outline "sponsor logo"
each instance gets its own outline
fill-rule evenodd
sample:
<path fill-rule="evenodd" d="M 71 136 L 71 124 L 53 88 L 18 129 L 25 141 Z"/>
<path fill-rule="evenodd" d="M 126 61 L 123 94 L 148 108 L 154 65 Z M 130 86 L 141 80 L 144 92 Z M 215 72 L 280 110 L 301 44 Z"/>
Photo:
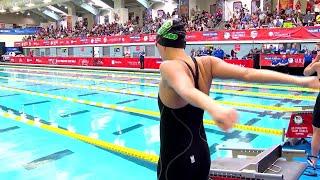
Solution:
<path fill-rule="evenodd" d="M 232 35 L 228 32 L 225 32 L 224 35 L 224 39 L 229 39 L 231 36 Z"/>
<path fill-rule="evenodd" d="M 252 36 L 250 37 L 254 39 L 258 36 L 258 32 L 256 31 L 251 31 L 250 36 Z"/>
<path fill-rule="evenodd" d="M 268 34 L 270 37 L 274 36 L 274 34 L 271 30 Z"/>
<path fill-rule="evenodd" d="M 299 125 L 303 123 L 303 119 L 302 116 L 301 116 L 298 115 L 294 117 L 294 123 L 298 125 Z"/>
<path fill-rule="evenodd" d="M 205 32 L 204 31 L 203 36 L 208 37 L 217 37 L 218 35 L 218 33 L 216 32 Z"/>

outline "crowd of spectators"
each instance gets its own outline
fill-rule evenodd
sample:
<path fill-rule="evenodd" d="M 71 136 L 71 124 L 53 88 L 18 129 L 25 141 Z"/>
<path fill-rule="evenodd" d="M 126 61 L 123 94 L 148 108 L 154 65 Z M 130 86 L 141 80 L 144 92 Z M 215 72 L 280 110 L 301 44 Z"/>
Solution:
<path fill-rule="evenodd" d="M 136 18 L 125 23 L 121 24 L 116 21 L 112 23 L 99 24 L 95 25 L 90 29 L 86 21 L 77 21 L 75 25 L 72 29 L 68 29 L 62 26 L 54 27 L 53 25 L 45 28 L 40 29 L 37 34 L 25 37 L 24 40 L 40 40 L 44 39 L 47 40 L 51 39 L 70 38 L 80 37 L 80 38 L 100 36 L 108 36 L 127 35 L 131 35 L 144 33 L 147 34 L 151 33 L 155 33 L 164 21 L 173 17 L 178 17 L 178 13 L 176 9 L 172 14 L 168 13 L 164 13 L 160 16 L 153 18 L 149 15 L 145 14 L 141 25 L 138 24 L 139 18 Z M 185 22 L 187 31 L 208 31 L 213 29 L 222 19 L 222 13 L 218 12 L 212 16 L 209 12 L 203 11 L 199 11 L 197 7 L 196 10 L 192 10 L 192 14 L 190 18 L 185 16 L 179 17 Z"/>
<path fill-rule="evenodd" d="M 227 52 L 220 47 L 222 46 L 217 46 L 217 48 L 211 47 L 206 47 L 198 48 L 197 50 L 193 49 L 191 50 L 190 55 L 195 57 L 196 56 L 212 56 L 217 57 L 221 59 L 252 59 L 254 54 L 261 54 L 259 53 L 268 54 L 288 55 L 299 54 L 304 54 L 304 56 L 306 63 L 307 63 L 311 62 L 313 58 L 317 53 L 320 50 L 318 46 L 315 46 L 315 48 L 311 50 L 304 46 L 300 48 L 297 44 L 281 44 L 275 45 L 269 44 L 271 45 L 264 45 L 261 49 L 255 48 L 251 49 L 246 55 L 242 57 L 238 57 L 238 51 L 235 49 L 231 49 L 230 53 Z"/>
<path fill-rule="evenodd" d="M 221 47 L 221 46 L 216 47 L 218 48 L 210 47 L 206 47 L 198 48 L 197 50 L 193 49 L 191 50 L 190 54 L 192 57 L 201 56 L 212 56 L 217 57 L 221 59 L 252 59 L 253 55 L 254 54 L 261 53 L 259 52 L 261 51 L 256 48 L 251 49 L 248 53 L 248 54 L 242 57 L 238 57 L 238 51 L 235 49 L 231 49 L 230 53 L 226 53 Z"/>
<path fill-rule="evenodd" d="M 227 29 L 245 29 L 268 28 L 287 28 L 305 26 L 320 26 L 320 17 L 319 13 L 315 13 L 308 10 L 306 14 L 302 14 L 300 10 L 295 10 L 291 8 L 286 9 L 276 10 L 273 13 L 268 7 L 265 12 L 259 8 L 255 11 L 250 13 L 246 5 L 244 5 L 234 11 L 232 16 L 228 22 L 226 22 L 225 27 Z"/>
<path fill-rule="evenodd" d="M 282 27 L 286 28 L 304 26 L 320 26 L 320 15 L 309 10 L 308 10 L 306 14 L 302 14 L 300 10 L 293 10 L 292 8 L 272 11 L 267 8 L 265 12 L 258 8 L 253 12 L 250 13 L 246 5 L 240 7 L 242 8 L 235 9 L 232 17 L 228 22 L 223 22 L 223 16 L 221 11 L 217 11 L 214 15 L 206 11 L 201 11 L 197 6 L 195 9 L 191 9 L 191 16 L 180 16 L 185 21 L 187 32 L 198 31 L 208 31 L 213 30 L 218 27 L 229 29 L 244 29 L 267 28 L 278 28 Z M 154 18 L 146 12 L 143 17 L 141 23 L 139 23 L 140 17 L 136 17 L 123 24 L 117 23 L 120 21 L 116 21 L 112 23 L 99 24 L 95 25 L 91 28 L 88 27 L 88 23 L 85 21 L 76 22 L 76 26 L 71 29 L 68 29 L 62 26 L 55 27 L 53 26 L 43 28 L 35 35 L 25 37 L 24 40 L 56 39 L 68 37 L 71 38 L 78 37 L 83 38 L 87 37 L 104 36 L 131 35 L 144 33 L 146 34 L 155 33 L 164 21 L 170 18 L 178 16 L 177 8 L 172 14 L 162 12 L 158 17 Z"/>

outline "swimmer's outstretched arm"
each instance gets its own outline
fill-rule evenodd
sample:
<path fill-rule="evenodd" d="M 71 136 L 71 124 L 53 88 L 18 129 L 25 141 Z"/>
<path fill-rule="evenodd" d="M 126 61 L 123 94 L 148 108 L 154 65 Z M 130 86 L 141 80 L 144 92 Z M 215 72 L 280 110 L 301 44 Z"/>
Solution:
<path fill-rule="evenodd" d="M 237 112 L 233 109 L 226 108 L 218 104 L 210 97 L 206 94 L 199 90 L 195 88 L 192 78 L 189 74 L 189 70 L 185 66 L 185 65 L 180 62 L 175 62 L 171 61 L 170 63 L 165 62 L 161 64 L 160 69 L 162 80 L 167 82 L 165 83 L 170 87 L 182 98 L 187 102 L 194 106 L 202 109 L 208 112 L 211 116 L 216 122 L 219 127 L 225 131 L 227 131 L 231 128 L 238 118 Z"/>
<path fill-rule="evenodd" d="M 241 67 L 231 64 L 225 62 L 220 59 L 213 57 L 207 57 L 211 59 L 212 75 L 214 77 L 224 78 L 229 79 L 229 78 L 241 80 L 249 82 L 256 82 L 275 83 L 279 83 L 292 84 L 300 86 L 319 89 L 320 87 L 320 83 L 317 77 L 301 77 L 289 75 L 269 70 L 260 70 L 248 68 Z"/>
<path fill-rule="evenodd" d="M 305 68 L 304 73 L 305 76 L 309 76 L 315 73 L 318 68 L 319 70 L 320 64 L 319 59 L 320 61 L 320 55 L 317 55 L 315 59 Z"/>

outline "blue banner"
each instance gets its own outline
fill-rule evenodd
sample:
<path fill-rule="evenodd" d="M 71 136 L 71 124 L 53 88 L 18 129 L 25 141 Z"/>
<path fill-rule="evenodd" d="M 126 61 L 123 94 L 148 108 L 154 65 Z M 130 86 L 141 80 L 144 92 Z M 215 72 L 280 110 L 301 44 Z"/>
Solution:
<path fill-rule="evenodd" d="M 4 29 L 0 29 L 0 35 L 31 35 L 36 34 L 36 32 L 40 29 L 36 27 L 31 27 L 33 28 L 20 28 Z"/>

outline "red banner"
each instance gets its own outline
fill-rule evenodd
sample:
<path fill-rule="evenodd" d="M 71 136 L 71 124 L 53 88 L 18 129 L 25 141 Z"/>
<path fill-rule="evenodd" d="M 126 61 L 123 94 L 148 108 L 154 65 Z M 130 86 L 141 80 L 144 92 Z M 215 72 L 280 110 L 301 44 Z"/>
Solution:
<path fill-rule="evenodd" d="M 260 54 L 260 66 L 277 66 L 282 63 L 280 62 L 282 61 L 286 62 L 286 60 L 289 64 L 287 65 L 290 67 L 304 67 L 304 54 L 283 55 L 271 54 Z"/>
<path fill-rule="evenodd" d="M 305 112 L 303 113 L 293 113 L 291 116 L 291 117 L 286 135 L 287 138 L 306 138 L 312 136 L 313 131 L 312 124 L 312 112 Z"/>
<path fill-rule="evenodd" d="M 253 61 L 252 59 L 244 60 L 235 60 L 231 59 L 233 60 L 226 60 L 228 59 L 224 60 L 226 62 L 232 64 L 237 65 L 242 67 L 253 68 Z"/>
<path fill-rule="evenodd" d="M 267 29 L 245 30 L 222 30 L 218 31 L 198 32 L 189 32 L 186 37 L 188 42 L 207 41 L 242 41 L 265 40 L 298 40 L 315 39 L 320 38 L 320 27 L 298 27 L 296 28 L 283 28 Z M 108 44 L 137 43 L 147 43 L 154 42 L 156 38 L 156 34 L 140 34 L 142 35 L 122 36 L 106 36 L 83 38 L 67 38 L 55 40 L 44 40 L 21 42 L 15 42 L 15 47 L 28 47 L 49 46 L 84 45 Z"/>
<path fill-rule="evenodd" d="M 138 58 L 91 58 L 71 57 L 11 57 L 11 61 L 12 63 L 33 64 L 39 64 L 56 65 L 77 66 L 94 66 L 109 67 L 130 68 L 140 68 L 140 63 Z M 144 64 L 146 69 L 159 69 L 160 63 L 161 65 L 161 60 L 158 58 L 145 58 L 145 62 Z"/>
<path fill-rule="evenodd" d="M 93 58 L 71 57 L 11 57 L 11 63 L 32 64 L 40 64 L 55 65 L 78 66 L 95 66 L 108 67 L 131 68 L 140 68 L 140 62 L 138 58 Z M 144 63 L 146 69 L 159 69 L 162 60 L 158 58 L 145 58 Z M 226 62 L 244 67 L 253 68 L 253 60 L 225 60 Z"/>

